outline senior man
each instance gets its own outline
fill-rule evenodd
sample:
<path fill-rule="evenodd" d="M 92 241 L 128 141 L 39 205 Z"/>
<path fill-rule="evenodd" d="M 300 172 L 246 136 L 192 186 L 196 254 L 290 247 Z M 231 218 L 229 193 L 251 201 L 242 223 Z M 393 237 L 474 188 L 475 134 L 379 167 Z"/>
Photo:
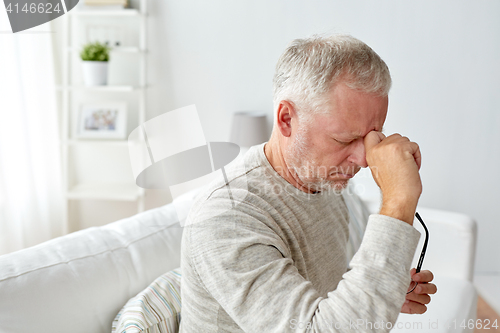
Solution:
<path fill-rule="evenodd" d="M 294 40 L 279 59 L 274 78 L 274 128 L 269 142 L 251 148 L 240 162 L 226 168 L 227 174 L 209 185 L 197 199 L 188 217 L 182 240 L 182 308 L 181 332 L 273 332 L 306 331 L 319 332 L 376 331 L 389 331 L 400 312 L 423 313 L 432 293 L 436 292 L 431 271 L 423 271 L 417 274 L 410 267 L 420 234 L 412 225 L 417 203 L 422 190 L 419 172 L 421 158 L 418 145 L 397 133 L 386 138 L 381 132 L 386 117 L 391 79 L 387 66 L 373 50 L 361 41 L 346 35 L 332 35 Z M 348 238 L 348 213 L 341 193 L 351 178 L 363 167 L 369 166 L 383 196 L 380 213 L 370 215 L 360 248 L 347 267 L 346 246 Z M 412 277 L 420 283 L 415 291 L 406 295 Z"/>

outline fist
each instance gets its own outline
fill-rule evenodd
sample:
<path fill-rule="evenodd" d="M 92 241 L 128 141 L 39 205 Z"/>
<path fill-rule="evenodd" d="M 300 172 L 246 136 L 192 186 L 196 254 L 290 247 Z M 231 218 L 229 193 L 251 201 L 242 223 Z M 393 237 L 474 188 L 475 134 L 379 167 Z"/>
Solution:
<path fill-rule="evenodd" d="M 388 137 L 379 132 L 373 131 L 365 135 L 364 142 L 366 153 L 366 160 L 375 181 L 382 191 L 383 201 L 381 214 L 391 216 L 405 221 L 411 224 L 413 223 L 413 215 L 415 211 L 417 203 L 422 191 L 422 186 L 419 171 L 421 164 L 421 155 L 418 144 L 399 134 L 394 134 Z"/>

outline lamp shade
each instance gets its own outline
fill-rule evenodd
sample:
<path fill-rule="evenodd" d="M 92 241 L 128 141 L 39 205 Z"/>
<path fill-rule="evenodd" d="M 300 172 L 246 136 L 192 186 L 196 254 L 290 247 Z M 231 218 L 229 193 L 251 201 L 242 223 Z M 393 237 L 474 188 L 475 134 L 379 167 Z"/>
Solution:
<path fill-rule="evenodd" d="M 266 142 L 269 138 L 267 127 L 266 114 L 255 112 L 235 112 L 233 118 L 230 141 L 242 147 L 249 147 Z"/>

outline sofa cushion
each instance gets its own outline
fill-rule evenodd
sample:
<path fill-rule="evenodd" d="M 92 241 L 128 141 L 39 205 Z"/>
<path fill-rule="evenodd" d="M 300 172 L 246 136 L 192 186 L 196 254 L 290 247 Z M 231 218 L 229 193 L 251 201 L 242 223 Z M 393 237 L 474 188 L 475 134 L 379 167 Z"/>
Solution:
<path fill-rule="evenodd" d="M 156 333 L 169 333 L 178 332 L 180 321 L 181 300 L 180 297 L 180 286 L 181 280 L 180 267 L 164 274 L 158 278 L 144 290 L 128 301 L 114 319 L 112 327 L 112 333 L 129 333 L 133 332 Z"/>

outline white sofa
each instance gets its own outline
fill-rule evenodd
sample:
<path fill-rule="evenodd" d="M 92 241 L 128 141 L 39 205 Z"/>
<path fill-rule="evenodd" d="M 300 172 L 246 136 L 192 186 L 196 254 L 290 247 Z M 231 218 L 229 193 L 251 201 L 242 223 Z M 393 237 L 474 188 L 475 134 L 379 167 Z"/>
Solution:
<path fill-rule="evenodd" d="M 0 333 L 42 332 L 63 333 L 91 332 L 98 333 L 110 332 L 113 319 L 124 304 L 163 273 L 180 266 L 179 252 L 182 232 L 174 205 L 170 204 L 100 227 L 94 227 L 70 234 L 18 252 L 0 256 Z M 439 291 L 433 298 L 427 313 L 423 315 L 400 315 L 397 322 L 403 324 L 421 322 L 422 328 L 416 327 L 415 332 L 447 332 L 464 331 L 459 327 L 462 319 L 475 319 L 477 295 L 471 282 L 476 242 L 476 223 L 466 216 L 455 213 L 419 208 L 420 213 L 428 226 L 430 233 L 429 245 L 423 268 L 433 270 Z M 191 192 L 179 198 L 180 204 L 176 206 L 188 210 L 195 194 Z M 456 319 L 455 330 L 452 321 L 450 329 L 444 327 L 445 321 Z M 438 320 L 439 329 L 426 329 L 430 323 L 434 324 Z M 376 210 L 376 205 L 371 204 L 371 211 Z M 421 253 L 418 247 L 416 257 Z"/>

